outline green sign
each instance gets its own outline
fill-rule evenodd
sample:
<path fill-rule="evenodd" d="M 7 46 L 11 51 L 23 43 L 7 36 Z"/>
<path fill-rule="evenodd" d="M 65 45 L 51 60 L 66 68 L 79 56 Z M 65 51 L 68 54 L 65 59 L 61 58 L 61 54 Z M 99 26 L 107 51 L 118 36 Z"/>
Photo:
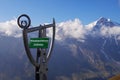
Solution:
<path fill-rule="evenodd" d="M 29 47 L 32 48 L 48 48 L 48 46 L 49 38 L 31 38 L 30 40 Z"/>

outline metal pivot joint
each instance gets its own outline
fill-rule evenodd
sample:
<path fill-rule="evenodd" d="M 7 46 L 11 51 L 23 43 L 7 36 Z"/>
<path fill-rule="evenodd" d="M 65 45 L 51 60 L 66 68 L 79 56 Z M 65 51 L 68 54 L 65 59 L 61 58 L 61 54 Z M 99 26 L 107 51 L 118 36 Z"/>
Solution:
<path fill-rule="evenodd" d="M 53 19 L 53 23 L 52 24 L 42 25 L 30 28 L 29 28 L 31 24 L 31 21 L 28 15 L 24 14 L 23 14 L 19 16 L 17 20 L 18 26 L 23 29 L 22 33 L 23 37 L 23 41 L 26 53 L 31 63 L 34 65 L 35 69 L 35 80 L 47 80 L 47 75 L 48 67 L 47 67 L 49 59 L 50 59 L 53 48 L 54 43 L 55 39 L 55 19 Z M 48 49 L 42 48 L 37 48 L 37 52 L 36 59 L 34 59 L 30 50 L 29 44 L 28 33 L 38 31 L 38 38 L 43 38 L 47 37 L 46 34 L 46 29 L 49 29 L 47 28 L 52 28 L 52 37 L 50 41 L 49 40 L 49 44 Z"/>

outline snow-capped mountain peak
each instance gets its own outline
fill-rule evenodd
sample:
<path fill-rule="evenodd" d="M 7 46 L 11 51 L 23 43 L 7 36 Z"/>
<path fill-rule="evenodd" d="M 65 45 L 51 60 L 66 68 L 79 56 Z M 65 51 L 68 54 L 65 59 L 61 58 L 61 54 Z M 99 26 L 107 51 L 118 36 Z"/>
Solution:
<path fill-rule="evenodd" d="M 100 29 L 102 26 L 111 27 L 118 25 L 118 23 L 115 23 L 110 20 L 112 19 L 108 19 L 104 17 L 100 17 L 99 19 L 87 25 L 86 26 L 87 29 L 92 30 L 100 30 Z"/>
<path fill-rule="evenodd" d="M 98 19 L 96 25 L 108 26 L 111 27 L 115 26 L 114 22 L 113 22 L 109 19 L 102 17 Z"/>
<path fill-rule="evenodd" d="M 97 31 L 97 32 L 104 28 L 107 29 L 105 28 L 109 29 L 107 28 L 111 29 L 109 28 L 119 27 L 120 25 L 119 23 L 115 22 L 110 19 L 108 19 L 104 17 L 100 17 L 99 19 L 87 25 L 87 29 L 91 31 Z"/>
<path fill-rule="evenodd" d="M 97 23 L 102 23 L 110 21 L 108 19 L 104 17 L 100 17 L 97 21 Z"/>

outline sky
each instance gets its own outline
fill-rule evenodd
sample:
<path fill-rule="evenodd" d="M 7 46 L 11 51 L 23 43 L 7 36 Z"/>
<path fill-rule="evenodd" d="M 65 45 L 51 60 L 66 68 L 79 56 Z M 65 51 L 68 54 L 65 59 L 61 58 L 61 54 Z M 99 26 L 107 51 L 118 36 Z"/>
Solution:
<path fill-rule="evenodd" d="M 100 17 L 103 17 L 112 19 L 112 20 L 120 23 L 120 0 L 28 0 L 0 0 L 0 22 L 2 22 L 14 19 L 14 18 L 18 18 L 18 16 L 22 14 L 26 14 L 30 16 L 32 23 L 33 26 L 40 25 L 38 24 L 45 23 L 50 23 L 52 22 L 52 18 L 56 18 L 55 19 L 57 23 L 63 22 L 69 20 L 73 20 L 77 18 L 80 19 L 83 24 L 88 24 L 96 20 Z"/>

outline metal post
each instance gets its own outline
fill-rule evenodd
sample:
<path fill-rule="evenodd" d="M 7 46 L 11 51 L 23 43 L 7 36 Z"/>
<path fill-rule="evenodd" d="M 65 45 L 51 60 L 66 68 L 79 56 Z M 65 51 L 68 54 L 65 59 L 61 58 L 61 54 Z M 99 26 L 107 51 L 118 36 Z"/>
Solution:
<path fill-rule="evenodd" d="M 38 68 L 36 65 L 35 70 L 35 80 L 40 80 L 40 65 Z M 37 52 L 36 61 L 37 63 L 41 63 L 40 62 L 41 50 L 38 48 L 37 47 Z M 38 35 L 39 39 L 41 36 L 41 30 L 39 30 Z M 41 26 L 41 25 L 40 24 L 40 26 Z"/>
<path fill-rule="evenodd" d="M 42 49 L 41 59 L 40 57 L 41 60 L 40 61 L 41 66 L 40 67 L 40 74 L 41 72 L 40 76 L 40 80 L 47 80 L 47 69 L 48 71 L 47 66 L 47 58 L 46 49 Z M 43 29 L 42 32 L 42 37 L 46 37 L 46 29 Z"/>
<path fill-rule="evenodd" d="M 49 59 L 50 59 L 52 50 L 53 50 L 53 46 L 55 37 L 55 21 L 53 18 L 53 23 L 51 24 L 41 26 L 43 25 L 41 25 L 36 27 L 30 28 L 28 27 L 31 25 L 31 21 L 28 15 L 24 14 L 20 16 L 19 15 L 17 22 L 20 28 L 23 28 L 23 40 L 26 53 L 31 63 L 34 65 L 35 69 L 35 80 L 47 80 L 47 75 L 48 67 L 47 67 Z M 46 36 L 46 30 L 47 28 L 51 28 L 51 26 L 53 30 L 53 34 L 51 40 L 51 41 L 48 51 L 48 53 L 45 48 L 37 48 L 36 60 L 34 59 L 32 55 L 30 50 L 28 38 L 27 33 L 33 32 L 35 31 L 39 31 L 38 36 L 38 38 L 45 38 Z M 28 21 L 24 20 L 19 20 L 23 17 L 27 18 Z"/>

